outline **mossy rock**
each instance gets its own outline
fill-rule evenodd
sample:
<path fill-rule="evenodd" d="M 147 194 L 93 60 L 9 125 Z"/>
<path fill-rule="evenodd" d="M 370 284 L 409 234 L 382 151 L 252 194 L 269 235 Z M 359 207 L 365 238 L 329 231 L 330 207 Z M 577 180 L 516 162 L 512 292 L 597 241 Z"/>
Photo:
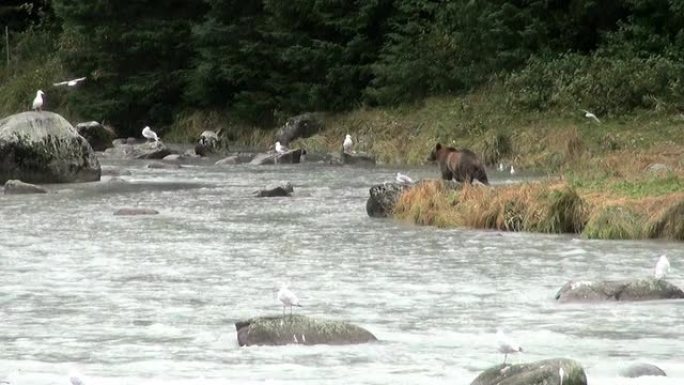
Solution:
<path fill-rule="evenodd" d="M 615 301 L 637 301 L 671 299 L 680 299 L 684 298 L 684 291 L 662 279 L 646 278 L 648 279 L 640 279 L 592 281 L 570 281 L 561 287 L 555 297 L 558 302 L 592 302 Z"/>
<path fill-rule="evenodd" d="M 297 344 L 310 345 L 321 344 L 340 345 L 372 342 L 378 340 L 375 336 L 363 328 L 341 321 L 334 321 L 318 320 L 300 315 L 287 315 L 280 316 L 260 317 L 235 322 L 239 346 L 264 345 L 278 345 Z"/>
<path fill-rule="evenodd" d="M 587 381 L 585 373 L 580 364 L 573 360 L 562 358 L 550 359 L 529 363 L 513 365 L 505 365 L 501 364 L 488 369 L 481 373 L 470 385 L 559 385 L 560 381 L 559 369 L 563 367 L 564 373 L 562 385 L 586 385 Z"/>
<path fill-rule="evenodd" d="M 101 175 L 101 168 L 98 160 L 91 146 L 66 119 L 56 113 L 44 111 L 38 112 L 31 111 L 12 115 L 0 121 L 0 185 L 11 179 L 18 179 L 28 183 L 66 183 L 98 181 Z"/>

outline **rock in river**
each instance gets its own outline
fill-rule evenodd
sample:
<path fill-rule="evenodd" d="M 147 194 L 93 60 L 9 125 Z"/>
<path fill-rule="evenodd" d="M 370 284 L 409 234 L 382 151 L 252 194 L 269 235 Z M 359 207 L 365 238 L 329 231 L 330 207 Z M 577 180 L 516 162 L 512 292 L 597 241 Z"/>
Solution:
<path fill-rule="evenodd" d="M 251 165 L 283 164 L 296 164 L 300 163 L 302 153 L 302 149 L 293 149 L 281 154 L 273 153 L 267 153 L 257 154 L 250 162 Z"/>
<path fill-rule="evenodd" d="M 587 381 L 585 373 L 580 364 L 573 360 L 561 358 L 544 360 L 530 363 L 513 365 L 497 365 L 482 372 L 470 385 L 556 385 L 561 383 L 560 378 L 559 370 L 562 366 L 564 373 L 562 385 L 586 385 Z"/>
<path fill-rule="evenodd" d="M 47 193 L 47 190 L 39 186 L 23 182 L 19 180 L 8 180 L 4 186 L 4 194 L 26 194 Z"/>
<path fill-rule="evenodd" d="M 367 214 L 371 217 L 387 217 L 391 215 L 395 205 L 403 192 L 409 188 L 407 185 L 391 182 L 375 185 L 370 188 L 370 195 L 367 201 L 366 206 Z"/>
<path fill-rule="evenodd" d="M 323 127 L 323 115 L 318 113 L 305 113 L 290 118 L 278 131 L 276 135 L 277 140 L 283 145 L 286 146 L 292 141 L 298 138 L 306 138 L 311 136 L 320 131 Z"/>
<path fill-rule="evenodd" d="M 239 346 L 303 344 L 307 345 L 322 344 L 339 345 L 365 343 L 377 340 L 375 336 L 363 328 L 341 321 L 334 321 L 318 320 L 300 315 L 291 315 L 287 314 L 282 316 L 261 317 L 235 322 Z"/>
<path fill-rule="evenodd" d="M 680 299 L 684 298 L 684 292 L 679 288 L 662 279 L 647 278 L 643 279 L 631 279 L 608 281 L 610 280 L 598 281 L 570 281 L 561 287 L 555 298 L 560 302 L 590 302 L 613 301 L 636 301 L 670 299 Z"/>
<path fill-rule="evenodd" d="M 4 184 L 8 179 L 18 179 L 30 183 L 66 183 L 96 181 L 100 179 L 101 171 L 100 164 L 93 150 L 87 140 L 78 134 L 75 128 L 61 116 L 52 112 L 44 111 L 37 112 L 33 111 L 12 115 L 0 121 L 0 184 Z"/>
<path fill-rule="evenodd" d="M 124 141 L 117 140 L 113 141 L 114 147 L 106 149 L 105 155 L 116 158 L 133 159 L 161 159 L 171 154 L 171 150 L 164 144 L 160 141 L 148 141 L 141 143 L 131 143 L 131 141 Z"/>
<path fill-rule="evenodd" d="M 108 148 L 113 146 L 112 142 L 115 138 L 115 132 L 110 128 L 104 126 L 98 122 L 94 121 L 77 123 L 76 128 L 77 132 L 86 139 L 95 151 L 104 151 Z"/>
<path fill-rule="evenodd" d="M 631 378 L 635 378 L 645 376 L 666 376 L 666 374 L 663 370 L 656 366 L 651 364 L 645 363 L 636 363 L 620 371 L 620 375 L 624 377 Z"/>
<path fill-rule="evenodd" d="M 293 192 L 293 185 L 288 182 L 288 183 L 278 186 L 271 188 L 269 188 L 256 192 L 255 197 L 281 197 L 290 196 Z"/>

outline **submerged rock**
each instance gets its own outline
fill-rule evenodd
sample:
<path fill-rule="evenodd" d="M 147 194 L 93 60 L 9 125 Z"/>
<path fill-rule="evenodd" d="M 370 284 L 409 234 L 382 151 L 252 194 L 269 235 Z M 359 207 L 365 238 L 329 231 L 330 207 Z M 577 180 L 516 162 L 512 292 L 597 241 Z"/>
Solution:
<path fill-rule="evenodd" d="M 580 364 L 573 360 L 562 358 L 544 360 L 530 363 L 513 365 L 498 365 L 488 369 L 481 373 L 470 385 L 556 385 L 561 383 L 559 369 L 563 367 L 564 375 L 562 381 L 562 385 L 587 385 L 586 375 Z"/>
<path fill-rule="evenodd" d="M 645 376 L 666 376 L 666 374 L 663 370 L 656 366 L 651 364 L 645 363 L 636 363 L 620 371 L 620 376 L 631 378 L 635 378 Z"/>
<path fill-rule="evenodd" d="M 115 211 L 113 215 L 122 216 L 127 216 L 148 215 L 155 215 L 160 213 L 156 210 L 148 208 L 120 208 Z"/>
<path fill-rule="evenodd" d="M 86 139 L 79 135 L 75 128 L 61 116 L 52 112 L 43 111 L 39 112 L 32 111 L 12 115 L 0 121 L 0 185 L 10 179 L 18 179 L 30 183 L 68 183 L 96 181 L 100 179 L 101 171 L 99 162 L 92 148 Z"/>
<path fill-rule="evenodd" d="M 282 154 L 271 153 L 267 153 L 257 154 L 250 162 L 251 165 L 283 164 L 296 164 L 300 163 L 302 153 L 302 149 L 294 149 L 286 152 Z"/>
<path fill-rule="evenodd" d="M 150 169 L 179 169 L 183 167 L 179 164 L 174 162 L 152 162 L 146 165 L 146 167 Z"/>
<path fill-rule="evenodd" d="M 570 281 L 561 287 L 555 297 L 558 302 L 591 302 L 614 301 L 638 301 L 668 299 L 679 299 L 684 298 L 684 292 L 679 288 L 662 279 L 647 278 L 645 279 L 637 279 L 593 281 Z"/>
<path fill-rule="evenodd" d="M 25 183 L 19 180 L 8 180 L 4 186 L 4 194 L 8 195 L 11 194 L 37 194 L 47 193 L 47 190 L 42 187 L 33 184 Z"/>
<path fill-rule="evenodd" d="M 108 148 L 113 146 L 112 142 L 115 138 L 116 135 L 112 129 L 104 126 L 98 122 L 94 121 L 84 122 L 76 124 L 76 131 L 86 139 L 95 151 L 104 151 Z"/>
<path fill-rule="evenodd" d="M 286 315 L 281 316 L 261 317 L 235 322 L 239 346 L 303 344 L 307 345 L 322 344 L 339 345 L 365 343 L 378 340 L 375 336 L 363 328 L 341 321 L 318 320 L 300 315 Z"/>
<path fill-rule="evenodd" d="M 261 190 L 255 193 L 256 197 L 281 197 L 290 196 L 293 192 L 293 185 L 289 182 L 285 184 L 272 188 Z"/>
<path fill-rule="evenodd" d="M 316 113 L 305 113 L 290 118 L 278 131 L 276 135 L 277 140 L 283 145 L 286 146 L 295 139 L 300 138 L 307 138 L 319 132 L 323 127 L 323 115 Z"/>

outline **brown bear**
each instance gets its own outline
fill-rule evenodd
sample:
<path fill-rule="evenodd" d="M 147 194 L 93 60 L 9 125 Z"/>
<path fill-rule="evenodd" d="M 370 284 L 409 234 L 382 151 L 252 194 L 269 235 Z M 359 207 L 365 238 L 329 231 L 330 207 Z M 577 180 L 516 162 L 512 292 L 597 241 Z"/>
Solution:
<path fill-rule="evenodd" d="M 437 161 L 439 165 L 444 180 L 450 180 L 454 179 L 459 182 L 471 183 L 475 179 L 486 185 L 489 185 L 485 169 L 475 153 L 467 149 L 458 149 L 451 147 L 445 147 L 438 142 L 428 158 L 429 161 Z"/>

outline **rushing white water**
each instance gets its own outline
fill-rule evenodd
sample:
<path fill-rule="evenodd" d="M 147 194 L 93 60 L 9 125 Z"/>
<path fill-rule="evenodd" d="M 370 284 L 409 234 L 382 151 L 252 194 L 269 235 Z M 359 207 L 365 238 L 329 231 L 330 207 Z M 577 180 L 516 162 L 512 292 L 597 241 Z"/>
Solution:
<path fill-rule="evenodd" d="M 517 341 L 524 341 L 524 352 L 508 358 L 514 363 L 557 357 L 575 358 L 586 368 L 591 384 L 682 384 L 684 379 L 684 328 L 684 301 L 583 305 L 554 303 L 553 296 L 566 280 L 652 276 L 654 258 L 663 253 L 670 256 L 673 268 L 667 280 L 684 287 L 684 278 L 677 268 L 684 253 L 682 243 L 583 240 L 565 236 L 438 229 L 368 218 L 364 209 L 370 185 L 393 180 L 396 170 L 301 165 L 289 166 L 194 166 L 176 170 L 145 169 L 143 161 L 114 164 L 133 173 L 121 178 L 138 185 L 125 190 L 84 185 L 52 186 L 50 195 L 0 196 L 0 347 L 0 379 L 8 376 L 17 385 L 69 384 L 68 371 L 77 365 L 86 385 L 265 384 L 469 384 L 479 372 L 502 361 L 495 339 L 497 326 L 513 332 Z M 346 346 L 237 347 L 234 322 L 249 317 L 283 312 L 273 290 L 281 282 L 289 282 L 306 307 L 296 309 L 299 314 L 351 321 L 370 330 L 381 340 L 376 344 Z M 670 377 L 642 379 L 618 378 L 618 370 L 631 363 L 644 361 L 660 366 Z M 253 191 L 281 181 L 291 181 L 296 188 L 292 198 L 252 198 Z M 112 216 L 114 209 L 133 206 L 159 209 L 160 215 L 137 217 Z M 435 168 L 410 170 L 415 177 L 439 175 Z"/>

